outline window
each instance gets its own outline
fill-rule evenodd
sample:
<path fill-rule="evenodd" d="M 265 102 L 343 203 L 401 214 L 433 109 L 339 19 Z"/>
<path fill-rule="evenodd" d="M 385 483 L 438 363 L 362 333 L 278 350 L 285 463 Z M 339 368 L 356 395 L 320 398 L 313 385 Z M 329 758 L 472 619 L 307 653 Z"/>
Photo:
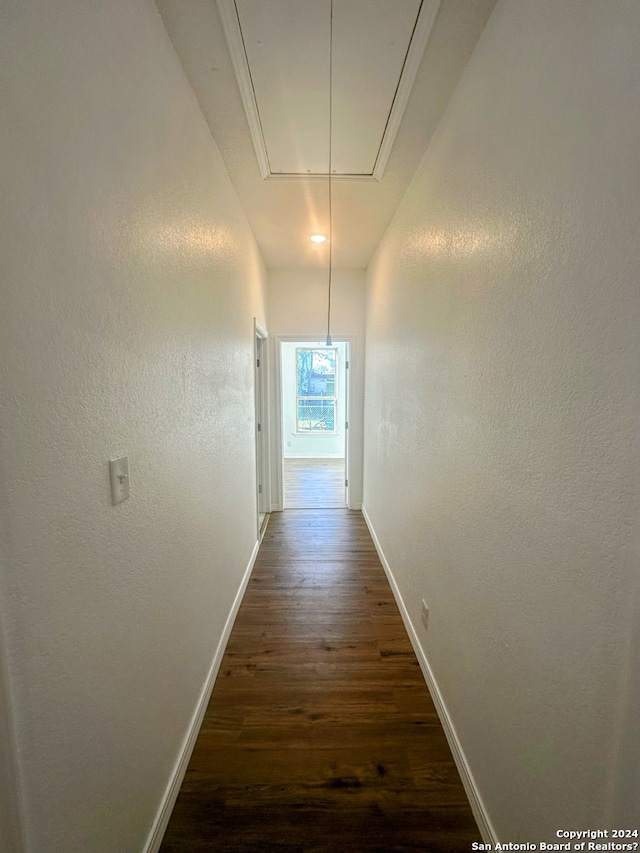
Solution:
<path fill-rule="evenodd" d="M 296 416 L 296 428 L 298 432 L 336 432 L 336 396 L 337 348 L 296 348 L 296 383 L 297 393 Z"/>

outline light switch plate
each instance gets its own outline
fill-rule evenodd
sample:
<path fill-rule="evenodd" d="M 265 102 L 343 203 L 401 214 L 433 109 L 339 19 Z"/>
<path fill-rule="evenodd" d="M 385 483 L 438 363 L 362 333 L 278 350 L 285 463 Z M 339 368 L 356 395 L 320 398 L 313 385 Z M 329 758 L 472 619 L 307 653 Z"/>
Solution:
<path fill-rule="evenodd" d="M 110 471 L 111 493 L 112 497 L 112 504 L 115 505 L 128 498 L 130 493 L 129 476 L 129 466 L 128 457 L 120 457 L 120 458 L 109 461 Z"/>

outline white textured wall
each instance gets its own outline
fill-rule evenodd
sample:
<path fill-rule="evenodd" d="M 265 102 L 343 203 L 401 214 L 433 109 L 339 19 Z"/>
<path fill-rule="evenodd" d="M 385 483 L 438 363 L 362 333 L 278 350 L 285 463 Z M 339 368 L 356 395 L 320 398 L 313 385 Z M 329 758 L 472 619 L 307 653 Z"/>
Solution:
<path fill-rule="evenodd" d="M 332 273 L 331 332 L 334 339 L 352 337 L 351 358 L 351 410 L 349 414 L 349 457 L 350 479 L 349 502 L 352 507 L 360 507 L 362 491 L 363 398 L 365 354 L 365 303 L 366 277 L 364 270 L 340 270 Z M 328 276 L 327 270 L 269 270 L 267 298 L 269 329 L 272 342 L 271 359 L 275 365 L 274 343 L 278 336 L 298 336 L 302 339 L 309 338 L 326 339 Z M 272 434 L 272 455 L 275 459 L 277 453 L 276 436 Z M 276 403 L 272 387 L 271 410 L 275 411 Z M 272 480 L 277 479 L 277 472 L 272 472 Z"/>
<path fill-rule="evenodd" d="M 0 8 L 0 352 L 2 393 L 0 445 L 4 476 L 2 606 L 31 853 L 135 853 L 144 845 L 256 539 L 253 415 L 253 315 L 264 323 L 262 260 L 152 0 L 111 0 L 107 3 L 34 0 L 9 0 Z M 123 454 L 131 459 L 131 499 L 115 507 L 110 502 L 107 459 Z"/>
<path fill-rule="evenodd" d="M 268 270 L 268 306 L 269 332 L 273 335 L 299 335 L 303 337 L 316 337 L 320 340 L 326 338 L 327 318 L 328 270 Z M 365 270 L 339 270 L 332 273 L 332 310 L 331 331 L 333 337 L 352 335 L 359 339 L 365 336 L 365 301 L 366 279 Z"/>
<path fill-rule="evenodd" d="M 639 663 L 631 629 L 638 616 L 638 391 L 640 144 L 640 5 L 634 0 L 499 0 L 435 137 L 369 269 L 364 500 L 439 685 L 491 819 L 503 841 L 551 839 L 558 828 L 592 828 L 639 824 L 637 709 Z M 425 596 L 431 608 L 428 633 L 420 625 L 420 600 Z"/>

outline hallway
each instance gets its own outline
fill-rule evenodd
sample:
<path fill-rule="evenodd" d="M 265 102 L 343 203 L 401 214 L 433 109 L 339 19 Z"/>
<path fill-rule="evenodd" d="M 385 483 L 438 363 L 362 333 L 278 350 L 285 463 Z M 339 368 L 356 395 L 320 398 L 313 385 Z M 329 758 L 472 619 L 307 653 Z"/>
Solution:
<path fill-rule="evenodd" d="M 481 840 L 438 718 L 362 515 L 348 510 L 292 510 L 272 515 L 242 604 L 238 614 L 205 717 L 160 853 L 256 851 L 425 851 L 447 853 L 469 850 L 472 840 Z"/>
<path fill-rule="evenodd" d="M 556 845 L 560 828 L 640 828 L 640 287 L 640 101 L 639 0 L 215 0 L 11 1 L 0 4 L 0 424 L 0 853 L 157 853 L 212 694 L 211 706 L 163 850 L 173 850 L 471 850 L 470 843 Z M 347 459 L 349 508 L 288 508 L 281 458 L 316 454 Z M 462 790 L 420 673 L 425 674 L 464 784 Z M 298 383 L 298 350 L 336 350 L 313 359 Z M 272 514 L 260 554 L 260 516 Z"/>

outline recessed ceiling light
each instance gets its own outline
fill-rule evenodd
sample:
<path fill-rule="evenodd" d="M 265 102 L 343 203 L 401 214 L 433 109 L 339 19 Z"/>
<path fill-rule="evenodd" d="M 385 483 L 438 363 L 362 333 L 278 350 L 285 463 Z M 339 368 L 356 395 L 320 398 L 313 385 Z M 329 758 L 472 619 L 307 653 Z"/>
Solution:
<path fill-rule="evenodd" d="M 310 237 L 311 241 L 315 242 L 316 243 L 322 243 L 326 241 L 326 236 L 319 234 L 315 234 Z"/>

